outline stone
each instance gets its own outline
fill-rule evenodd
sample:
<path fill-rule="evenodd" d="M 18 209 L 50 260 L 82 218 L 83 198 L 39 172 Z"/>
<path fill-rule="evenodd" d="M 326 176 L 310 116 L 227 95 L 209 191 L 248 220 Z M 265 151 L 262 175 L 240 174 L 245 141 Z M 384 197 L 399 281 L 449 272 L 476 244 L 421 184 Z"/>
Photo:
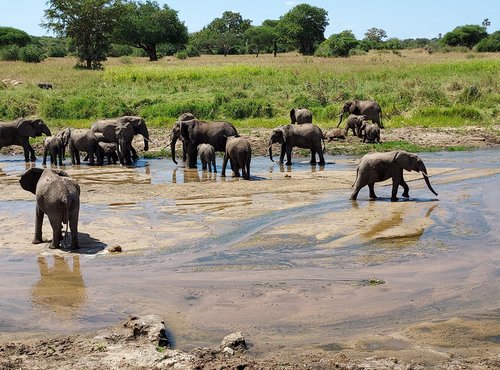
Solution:
<path fill-rule="evenodd" d="M 231 334 L 230 334 L 225 337 L 224 338 L 221 343 L 221 347 L 225 349 L 227 347 L 230 349 L 237 351 L 244 351 L 248 348 L 245 339 L 242 334 L 241 332 L 236 332 Z"/>

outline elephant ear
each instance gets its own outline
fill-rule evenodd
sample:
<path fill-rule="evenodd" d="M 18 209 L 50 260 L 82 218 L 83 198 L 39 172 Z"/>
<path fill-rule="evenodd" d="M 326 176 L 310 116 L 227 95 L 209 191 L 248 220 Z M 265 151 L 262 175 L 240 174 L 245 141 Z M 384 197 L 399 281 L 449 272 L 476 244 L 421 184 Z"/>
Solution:
<path fill-rule="evenodd" d="M 415 155 L 411 153 L 409 153 L 405 151 L 397 151 L 395 155 L 394 160 L 399 166 L 407 171 L 410 171 L 415 170 L 417 161 L 418 161 L 418 157 Z"/>
<path fill-rule="evenodd" d="M 358 100 L 354 100 L 349 103 L 349 113 L 352 114 L 354 113 L 356 109 L 358 104 Z"/>
<path fill-rule="evenodd" d="M 293 124 L 296 120 L 296 108 L 294 108 L 290 110 L 290 115 L 291 121 Z"/>
<path fill-rule="evenodd" d="M 34 194 L 36 194 L 36 187 L 41 176 L 44 170 L 39 168 L 31 168 L 25 172 L 21 177 L 19 181 L 20 184 L 23 189 L 30 192 Z"/>
<path fill-rule="evenodd" d="M 192 125 L 188 123 L 195 122 L 197 122 L 193 120 L 193 121 L 184 121 L 180 121 L 180 128 L 179 126 L 180 134 L 180 140 L 182 141 L 189 140 L 190 134 L 189 136 L 190 127 L 192 127 Z"/>
<path fill-rule="evenodd" d="M 288 133 L 286 129 L 282 127 L 278 128 L 282 133 L 283 139 L 283 143 L 285 143 L 287 139 Z"/>
<path fill-rule="evenodd" d="M 35 137 L 37 135 L 37 131 L 36 128 L 38 124 L 37 121 L 35 121 L 28 119 L 22 119 L 18 122 L 17 126 L 18 132 L 21 136 L 31 137 Z"/>

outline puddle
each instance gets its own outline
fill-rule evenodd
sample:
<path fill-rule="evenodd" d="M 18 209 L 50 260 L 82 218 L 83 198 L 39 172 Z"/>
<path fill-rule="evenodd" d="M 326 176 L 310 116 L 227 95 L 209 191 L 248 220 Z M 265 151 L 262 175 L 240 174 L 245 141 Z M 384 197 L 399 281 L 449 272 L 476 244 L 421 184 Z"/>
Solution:
<path fill-rule="evenodd" d="M 330 157 L 325 168 L 313 167 L 299 159 L 291 168 L 271 163 L 268 158 L 260 157 L 252 159 L 252 182 L 179 167 L 167 159 L 137 161 L 137 166 L 65 167 L 83 186 L 79 228 L 81 251 L 49 250 L 46 245 L 32 245 L 35 200 L 32 195 L 18 190 L 17 177 L 26 167 L 21 157 L 0 157 L 0 183 L 5 189 L 0 205 L 0 224 L 3 230 L 0 253 L 0 272 L 2 277 L 0 309 L 0 332 L 42 331 L 69 332 L 88 330 L 114 324 L 128 314 L 157 313 L 163 317 L 179 349 L 216 343 L 227 333 L 240 329 L 256 343 L 254 349 L 257 353 L 264 345 L 279 346 L 285 336 L 292 347 L 315 343 L 327 350 L 336 350 L 335 341 L 362 333 L 375 333 L 424 320 L 497 309 L 500 263 L 498 215 L 500 204 L 498 151 L 477 151 L 466 153 L 422 153 L 431 174 L 431 181 L 439 194 L 438 201 L 426 188 L 419 174 L 408 174 L 411 199 L 393 203 L 389 201 L 390 186 L 376 184 L 379 201 L 369 201 L 367 188 L 362 190 L 357 202 L 348 201 L 357 158 L 348 156 Z M 381 341 L 370 344 L 368 349 L 405 348 L 406 343 Z M 117 245 L 124 250 L 118 254 L 106 253 L 106 247 Z M 50 225 L 44 220 L 44 237 L 50 238 Z M 493 335 L 488 341 L 498 343 Z"/>

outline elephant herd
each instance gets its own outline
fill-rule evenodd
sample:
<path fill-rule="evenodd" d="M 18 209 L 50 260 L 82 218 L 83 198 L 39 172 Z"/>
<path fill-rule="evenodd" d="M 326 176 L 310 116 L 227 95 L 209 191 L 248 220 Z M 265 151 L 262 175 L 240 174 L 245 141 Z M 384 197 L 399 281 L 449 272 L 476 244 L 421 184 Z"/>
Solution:
<path fill-rule="evenodd" d="M 123 165 L 130 165 L 139 157 L 131 142 L 134 136 L 140 134 L 144 140 L 144 150 L 148 151 L 150 138 L 144 119 L 136 116 L 125 116 L 114 119 L 105 119 L 94 122 L 89 130 L 68 128 L 53 136 L 45 123 L 39 119 L 24 119 L 0 124 L 0 146 L 18 145 L 23 147 L 26 162 L 35 160 L 34 150 L 29 143 L 29 137 L 45 135 L 43 165 L 49 155 L 52 164 L 62 165 L 66 147 L 69 148 L 72 164 L 80 164 L 80 151 L 86 152 L 89 163 L 102 165 L 105 156 L 110 164 L 118 161 Z M 215 152 L 224 152 L 221 175 L 225 177 L 228 161 L 235 177 L 240 177 L 240 168 L 243 179 L 250 180 L 250 168 L 252 149 L 249 140 L 239 136 L 236 129 L 231 123 L 223 121 L 207 122 L 199 120 L 190 113 L 184 113 L 175 123 L 170 134 L 170 144 L 173 162 L 177 164 L 175 149 L 177 141 L 182 142 L 182 157 L 189 168 L 196 168 L 199 155 L 203 170 L 216 171 Z M 62 240 L 62 227 L 65 223 L 71 230 L 71 248 L 78 248 L 78 218 L 80 203 L 80 187 L 64 170 L 32 168 L 21 175 L 20 187 L 36 195 L 36 214 L 34 243 L 42 243 L 42 226 L 44 214 L 48 216 L 53 232 L 50 248 L 58 248 Z M 393 182 L 391 200 L 396 202 L 399 185 L 403 188 L 403 197 L 409 197 L 409 188 L 403 177 L 403 170 L 421 172 L 430 191 L 437 195 L 429 181 L 426 168 L 422 160 L 414 154 L 403 151 L 366 154 L 358 166 L 350 200 L 356 200 L 360 190 L 368 185 L 370 198 L 375 200 L 374 184 L 389 179 Z M 286 165 L 290 165 L 293 146 L 311 150 L 311 165 L 324 165 L 324 136 L 320 128 L 312 123 L 312 114 L 306 109 L 294 109 L 289 113 L 292 123 L 273 129 L 269 141 L 269 157 L 273 162 L 272 144 L 281 143 L 280 164 L 287 155 Z M 344 113 L 350 113 L 346 130 L 351 129 L 356 136 L 362 131 L 365 139 L 380 139 L 380 108 L 377 104 L 355 101 L 345 104 L 340 115 L 340 124 Z M 379 130 L 372 129 L 372 124 Z M 316 162 L 317 153 L 320 161 Z"/>

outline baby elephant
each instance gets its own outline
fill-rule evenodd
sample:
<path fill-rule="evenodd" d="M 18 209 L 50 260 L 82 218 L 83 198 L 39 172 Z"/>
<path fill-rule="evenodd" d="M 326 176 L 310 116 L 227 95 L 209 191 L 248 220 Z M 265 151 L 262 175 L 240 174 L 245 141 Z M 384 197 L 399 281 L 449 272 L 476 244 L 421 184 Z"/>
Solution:
<path fill-rule="evenodd" d="M 202 163 L 202 168 L 203 170 L 207 170 L 207 166 L 210 173 L 211 171 L 212 173 L 212 166 L 213 168 L 213 172 L 217 173 L 216 166 L 216 161 L 215 150 L 213 146 L 209 144 L 199 144 L 197 148 L 198 152 L 198 154 Z"/>
<path fill-rule="evenodd" d="M 64 153 L 64 146 L 62 140 L 61 134 L 54 136 L 50 136 L 45 139 L 44 144 L 44 149 L 42 165 L 46 165 L 47 154 L 50 155 L 50 160 L 51 164 L 57 164 L 57 163 L 61 166 L 63 165 Z"/>
<path fill-rule="evenodd" d="M 42 243 L 42 226 L 44 214 L 47 214 L 53 230 L 53 237 L 49 248 L 58 248 L 62 239 L 62 224 L 69 224 L 72 240 L 71 244 L 72 248 L 78 248 L 78 222 L 80 203 L 80 188 L 77 182 L 68 176 L 66 172 L 58 170 L 31 168 L 22 175 L 19 181 L 22 188 L 36 195 L 36 211 L 35 232 L 33 244 Z"/>
<path fill-rule="evenodd" d="M 380 145 L 380 128 L 377 124 L 371 123 L 367 121 L 363 121 L 363 123 L 360 129 L 360 132 L 362 132 L 363 138 L 363 143 L 367 142 L 370 143 L 379 143 Z"/>
<path fill-rule="evenodd" d="M 251 160 L 252 152 L 251 146 L 248 140 L 238 136 L 229 136 L 227 139 L 222 168 L 221 176 L 225 177 L 225 172 L 228 160 L 230 161 L 231 167 L 233 172 L 236 177 L 240 177 L 239 169 L 242 168 L 242 175 L 243 179 L 250 180 L 250 164 Z"/>
<path fill-rule="evenodd" d="M 101 154 L 101 158 L 106 158 L 109 165 L 117 163 L 118 159 L 117 151 L 117 147 L 116 143 L 109 143 L 100 141 L 98 144 L 99 146 L 99 150 Z"/>
<path fill-rule="evenodd" d="M 361 133 L 361 129 L 364 121 L 366 120 L 366 116 L 364 115 L 359 115 L 351 114 L 347 119 L 346 127 L 345 128 L 344 132 L 347 137 L 349 130 L 352 130 L 354 136 L 362 137 Z"/>

